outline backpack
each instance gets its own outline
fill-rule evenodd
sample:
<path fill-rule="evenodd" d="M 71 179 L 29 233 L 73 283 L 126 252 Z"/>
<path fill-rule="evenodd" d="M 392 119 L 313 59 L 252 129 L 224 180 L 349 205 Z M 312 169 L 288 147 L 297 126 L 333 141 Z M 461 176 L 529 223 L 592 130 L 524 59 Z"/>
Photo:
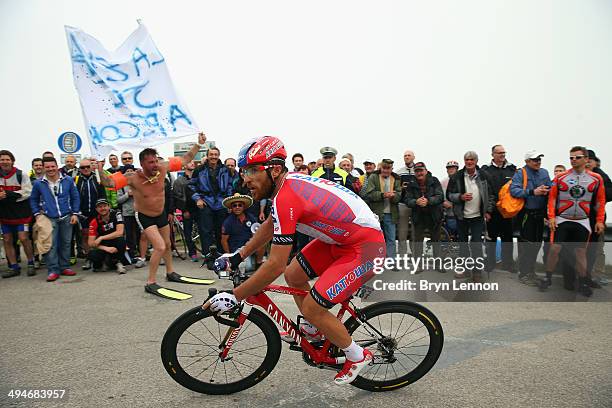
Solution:
<path fill-rule="evenodd" d="M 503 185 L 499 192 L 498 196 L 498 200 L 496 204 L 498 210 L 502 217 L 507 219 L 512 218 L 518 214 L 524 207 L 525 199 L 513 197 L 510 193 L 510 186 L 513 180 L 509 180 L 506 184 Z M 525 169 L 523 167 L 522 171 L 523 175 L 523 189 L 526 189 L 527 185 L 527 174 Z"/>

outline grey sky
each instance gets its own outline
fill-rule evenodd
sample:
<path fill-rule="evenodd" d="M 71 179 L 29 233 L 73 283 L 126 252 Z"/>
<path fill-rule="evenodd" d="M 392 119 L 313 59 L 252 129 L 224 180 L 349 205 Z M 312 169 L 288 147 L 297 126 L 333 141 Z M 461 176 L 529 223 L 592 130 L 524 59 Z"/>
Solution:
<path fill-rule="evenodd" d="M 175 85 L 200 125 L 222 150 L 222 157 L 235 156 L 240 146 L 251 137 L 268 134 L 282 137 L 290 153 L 301 151 L 309 161 L 317 158 L 320 146 L 333 145 L 342 153 L 351 151 L 359 162 L 367 156 L 375 160 L 390 157 L 400 165 L 403 151 L 409 147 L 437 175 L 442 175 L 445 160 L 460 160 L 465 150 L 476 150 L 481 156 L 481 164 L 490 159 L 490 147 L 497 142 L 505 145 L 511 161 L 521 165 L 525 150 L 540 149 L 546 154 L 543 165 L 551 170 L 555 163 L 568 163 L 568 147 L 582 143 L 594 148 L 602 160 L 604 170 L 612 171 L 609 136 L 612 132 L 612 52 L 612 1 L 404 1 L 198 1 L 169 2 L 137 1 L 0 1 L 0 6 L 0 70 L 2 147 L 14 151 L 22 168 L 29 168 L 29 159 L 50 148 L 58 154 L 57 138 L 62 131 L 73 130 L 85 137 L 80 105 L 74 87 L 63 25 L 74 25 L 97 37 L 107 48 L 115 49 L 136 27 L 136 18 L 142 18 L 168 63 Z M 166 155 L 171 152 L 170 145 L 160 149 Z"/>

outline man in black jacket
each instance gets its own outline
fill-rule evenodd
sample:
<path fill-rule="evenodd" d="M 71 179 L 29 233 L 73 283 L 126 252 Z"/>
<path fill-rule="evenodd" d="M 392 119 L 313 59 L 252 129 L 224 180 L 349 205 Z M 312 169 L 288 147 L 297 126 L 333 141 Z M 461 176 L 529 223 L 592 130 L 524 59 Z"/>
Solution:
<path fill-rule="evenodd" d="M 487 224 L 488 239 L 486 245 L 487 262 L 486 267 L 487 271 L 493 270 L 496 263 L 496 246 L 497 238 L 500 237 L 502 242 L 502 268 L 510 272 L 516 272 L 513 257 L 513 233 L 512 218 L 503 218 L 495 205 L 490 220 Z M 497 197 L 501 188 L 512 179 L 517 167 L 506 160 L 506 149 L 501 145 L 494 145 L 492 148 L 492 160 L 490 164 L 482 166 L 482 171 L 488 174 L 491 184 L 491 191 L 494 196 L 494 202 L 497 202 Z"/>
<path fill-rule="evenodd" d="M 79 168 L 79 173 L 75 178 L 76 187 L 80 197 L 80 209 L 82 215 L 80 219 L 82 247 L 84 254 L 87 255 L 89 248 L 88 241 L 89 229 L 89 225 L 93 219 L 97 216 L 96 207 L 97 199 L 106 198 L 106 194 L 104 188 L 97 179 L 89 159 L 82 159 Z M 91 268 L 91 261 L 87 259 L 82 269 L 87 270 Z"/>
<path fill-rule="evenodd" d="M 402 200 L 408 207 L 413 209 L 412 214 L 412 219 L 414 230 L 414 240 L 415 256 L 422 256 L 423 248 L 423 242 L 426 230 L 430 231 L 431 236 L 431 240 L 434 244 L 433 251 L 435 257 L 439 257 L 440 246 L 438 245 L 442 220 L 442 204 L 444 200 L 444 194 L 439 180 L 430 173 L 423 162 L 419 162 L 414 165 L 415 177 L 410 180 L 407 185 Z"/>
<path fill-rule="evenodd" d="M 601 285 L 607 285 L 608 281 L 603 274 L 605 269 L 604 236 L 606 232 L 599 234 L 592 233 L 590 236 L 587 255 L 587 275 L 590 286 L 596 288 L 601 288 Z M 600 167 L 601 162 L 593 150 L 588 150 L 589 161 L 586 167 L 591 171 L 600 175 L 603 179 L 606 199 L 606 203 L 612 201 L 612 180 Z M 594 231 L 595 219 L 596 212 L 593 211 L 590 215 L 590 220 L 592 231 Z"/>
<path fill-rule="evenodd" d="M 464 168 L 458 171 L 449 181 L 446 194 L 447 199 L 453 203 L 453 210 L 457 218 L 460 246 L 460 257 L 466 258 L 470 256 L 474 258 L 477 266 L 476 258 L 483 259 L 482 246 L 482 239 L 486 224 L 490 220 L 494 205 L 494 197 L 491 193 L 490 181 L 488 175 L 477 166 L 479 156 L 473 151 L 469 151 L 464 154 Z M 473 277 L 474 281 L 481 281 L 481 268 L 476 268 Z M 459 279 L 465 277 L 464 273 L 456 273 L 455 277 Z M 470 246 L 466 245 L 470 236 Z"/>

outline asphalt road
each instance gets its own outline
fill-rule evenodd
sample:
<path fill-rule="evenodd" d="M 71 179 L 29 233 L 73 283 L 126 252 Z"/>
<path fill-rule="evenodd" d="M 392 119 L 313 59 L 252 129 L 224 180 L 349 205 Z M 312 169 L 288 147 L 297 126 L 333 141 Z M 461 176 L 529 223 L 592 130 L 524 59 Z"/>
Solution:
<path fill-rule="evenodd" d="M 426 304 L 442 322 L 445 333 L 444 351 L 434 369 L 418 382 L 397 391 L 373 394 L 349 386 L 339 387 L 332 384 L 333 372 L 309 367 L 302 362 L 301 355 L 284 348 L 279 364 L 270 376 L 253 388 L 230 396 L 200 395 L 179 386 L 165 372 L 160 359 L 160 342 L 167 327 L 182 312 L 198 304 L 206 297 L 207 287 L 177 284 L 166 285 L 195 294 L 191 300 L 180 302 L 161 299 L 142 291 L 146 270 L 132 270 L 126 274 L 81 272 L 76 277 L 63 277 L 55 283 L 47 283 L 43 272 L 34 277 L 23 276 L 0 280 L 0 304 L 2 327 L 0 334 L 0 406 L 83 407 L 147 407 L 258 406 L 343 407 L 347 406 L 424 407 L 612 407 L 612 303 L 591 301 L 557 303 L 513 302 L 484 303 L 432 302 Z M 64 400 L 16 402 L 5 397 L 9 390 L 14 389 L 67 389 Z M 212 277 L 212 272 L 198 269 L 190 262 L 177 262 L 177 271 L 185 275 Z M 277 295 L 273 298 L 294 316 L 297 310 L 288 296 Z M 223 281 L 217 287 L 228 287 L 229 282 Z"/>

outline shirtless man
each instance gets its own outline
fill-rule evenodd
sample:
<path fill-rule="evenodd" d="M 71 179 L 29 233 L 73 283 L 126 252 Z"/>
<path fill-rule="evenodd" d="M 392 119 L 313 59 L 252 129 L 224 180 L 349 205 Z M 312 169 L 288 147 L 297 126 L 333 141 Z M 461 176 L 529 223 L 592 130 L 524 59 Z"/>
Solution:
<path fill-rule="evenodd" d="M 149 274 L 145 291 L 152 292 L 156 286 L 156 276 L 161 257 L 165 260 L 167 278 L 171 281 L 174 273 L 171 253 L 170 228 L 167 215 L 164 210 L 165 203 L 164 186 L 164 180 L 168 172 L 181 170 L 183 165 L 192 161 L 195 155 L 206 140 L 205 134 L 201 132 L 198 136 L 198 142 L 181 158 L 173 157 L 163 163 L 158 160 L 156 150 L 151 148 L 144 149 L 139 155 L 141 169 L 131 174 L 118 172 L 110 175 L 104 174 L 103 168 L 104 162 L 98 162 L 102 184 L 115 190 L 129 185 L 133 194 L 136 221 L 154 248 L 149 263 Z"/>

